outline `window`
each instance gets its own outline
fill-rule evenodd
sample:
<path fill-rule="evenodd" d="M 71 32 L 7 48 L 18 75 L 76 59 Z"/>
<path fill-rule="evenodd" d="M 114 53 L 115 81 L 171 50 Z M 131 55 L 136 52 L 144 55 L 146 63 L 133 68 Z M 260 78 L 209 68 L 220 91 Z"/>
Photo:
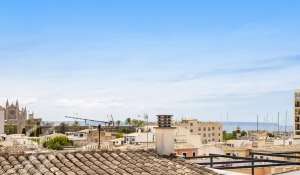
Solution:
<path fill-rule="evenodd" d="M 212 136 L 215 136 L 214 132 L 213 134 L 212 132 Z"/>
<path fill-rule="evenodd" d="M 212 130 L 215 130 L 215 127 L 212 127 Z"/>
<path fill-rule="evenodd" d="M 187 153 L 183 153 L 183 155 L 186 159 L 187 156 Z"/>
<path fill-rule="evenodd" d="M 203 137 L 206 137 L 206 134 L 204 132 Z"/>
<path fill-rule="evenodd" d="M 190 129 L 190 132 L 193 132 L 193 129 Z"/>
<path fill-rule="evenodd" d="M 206 131 L 206 128 L 204 126 L 203 131 Z"/>
<path fill-rule="evenodd" d="M 197 156 L 196 155 L 195 151 L 194 153 L 193 151 L 193 157 Z"/>
<path fill-rule="evenodd" d="M 300 107 L 300 102 L 298 100 L 295 105 L 295 107 Z"/>
<path fill-rule="evenodd" d="M 190 126 L 193 126 L 193 123 L 190 123 Z"/>
<path fill-rule="evenodd" d="M 200 128 L 199 126 L 198 131 L 201 131 L 201 127 Z"/>
<path fill-rule="evenodd" d="M 210 128 L 210 127 L 208 127 L 208 131 L 212 130 Z"/>

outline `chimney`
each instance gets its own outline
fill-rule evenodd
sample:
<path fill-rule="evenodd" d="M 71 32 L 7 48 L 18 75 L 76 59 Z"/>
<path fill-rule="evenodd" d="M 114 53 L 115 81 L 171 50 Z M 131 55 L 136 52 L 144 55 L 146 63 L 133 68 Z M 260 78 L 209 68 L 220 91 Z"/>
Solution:
<path fill-rule="evenodd" d="M 157 115 L 158 119 L 158 127 L 155 128 L 156 140 L 156 150 L 159 155 L 166 155 L 168 156 L 174 153 L 175 139 L 175 131 L 176 127 L 172 127 L 172 115 Z"/>

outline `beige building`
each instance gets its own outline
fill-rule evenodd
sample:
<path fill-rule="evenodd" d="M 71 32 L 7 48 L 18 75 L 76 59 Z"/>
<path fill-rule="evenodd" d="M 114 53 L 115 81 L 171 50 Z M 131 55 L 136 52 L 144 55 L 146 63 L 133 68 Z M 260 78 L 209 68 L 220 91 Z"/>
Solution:
<path fill-rule="evenodd" d="M 99 133 L 98 129 L 88 129 L 80 131 L 82 132 L 86 132 L 87 134 L 87 140 L 90 144 L 90 142 L 98 143 L 99 141 Z M 100 134 L 100 138 L 101 142 L 108 141 L 115 139 L 116 139 L 116 133 L 111 132 L 101 131 Z"/>
<path fill-rule="evenodd" d="M 295 97 L 294 108 L 295 112 L 294 113 L 295 118 L 294 123 L 295 121 L 294 128 L 294 137 L 295 139 L 299 139 L 300 141 L 300 90 L 297 90 L 295 93 Z"/>
<path fill-rule="evenodd" d="M 189 138 L 188 136 L 187 139 L 188 143 L 190 141 L 188 140 L 193 140 L 198 144 L 194 146 L 196 146 L 199 144 L 208 144 L 218 142 L 222 142 L 223 140 L 223 126 L 221 123 L 217 122 L 205 122 L 199 121 L 196 119 L 185 119 L 178 123 L 177 124 L 177 128 L 179 128 L 178 130 L 182 130 L 182 132 L 180 131 L 177 134 L 185 132 L 188 132 Z M 190 136 L 193 139 L 189 139 Z"/>

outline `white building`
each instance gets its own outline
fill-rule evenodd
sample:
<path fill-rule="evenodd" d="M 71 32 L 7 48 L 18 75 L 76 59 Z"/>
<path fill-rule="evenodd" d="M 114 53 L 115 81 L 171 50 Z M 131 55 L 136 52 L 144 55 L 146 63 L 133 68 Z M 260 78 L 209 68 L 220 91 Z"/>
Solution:
<path fill-rule="evenodd" d="M 1 108 L 1 105 L 0 108 L 0 135 L 3 134 L 4 134 L 4 121 L 5 113 L 4 109 Z"/>
<path fill-rule="evenodd" d="M 82 146 L 87 145 L 88 141 L 88 133 L 83 130 L 84 131 L 71 132 L 67 132 L 65 133 L 69 140 L 71 140 L 73 142 L 74 146 Z"/>
<path fill-rule="evenodd" d="M 116 139 L 110 140 L 109 142 L 114 146 L 122 146 L 124 143 L 124 138 L 118 138 Z"/>
<path fill-rule="evenodd" d="M 154 134 L 150 132 L 146 133 L 148 132 L 135 132 L 137 133 L 125 134 L 124 137 L 124 142 L 127 144 L 133 144 L 148 143 L 146 142 L 150 143 L 153 143 L 155 140 Z"/>

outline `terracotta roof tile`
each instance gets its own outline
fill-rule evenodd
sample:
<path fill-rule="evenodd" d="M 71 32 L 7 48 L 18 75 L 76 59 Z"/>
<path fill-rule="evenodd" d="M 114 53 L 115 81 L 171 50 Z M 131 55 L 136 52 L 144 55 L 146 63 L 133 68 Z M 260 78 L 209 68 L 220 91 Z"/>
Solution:
<path fill-rule="evenodd" d="M 152 152 L 138 151 L 131 151 L 127 152 L 64 152 L 40 154 L 4 155 L 0 155 L 0 174 L 6 175 L 10 174 L 17 175 L 99 175 L 166 175 L 175 175 L 179 174 L 190 175 L 196 174 L 203 175 L 215 175 L 216 173 L 205 168 L 176 159 L 167 159 L 159 156 Z"/>

